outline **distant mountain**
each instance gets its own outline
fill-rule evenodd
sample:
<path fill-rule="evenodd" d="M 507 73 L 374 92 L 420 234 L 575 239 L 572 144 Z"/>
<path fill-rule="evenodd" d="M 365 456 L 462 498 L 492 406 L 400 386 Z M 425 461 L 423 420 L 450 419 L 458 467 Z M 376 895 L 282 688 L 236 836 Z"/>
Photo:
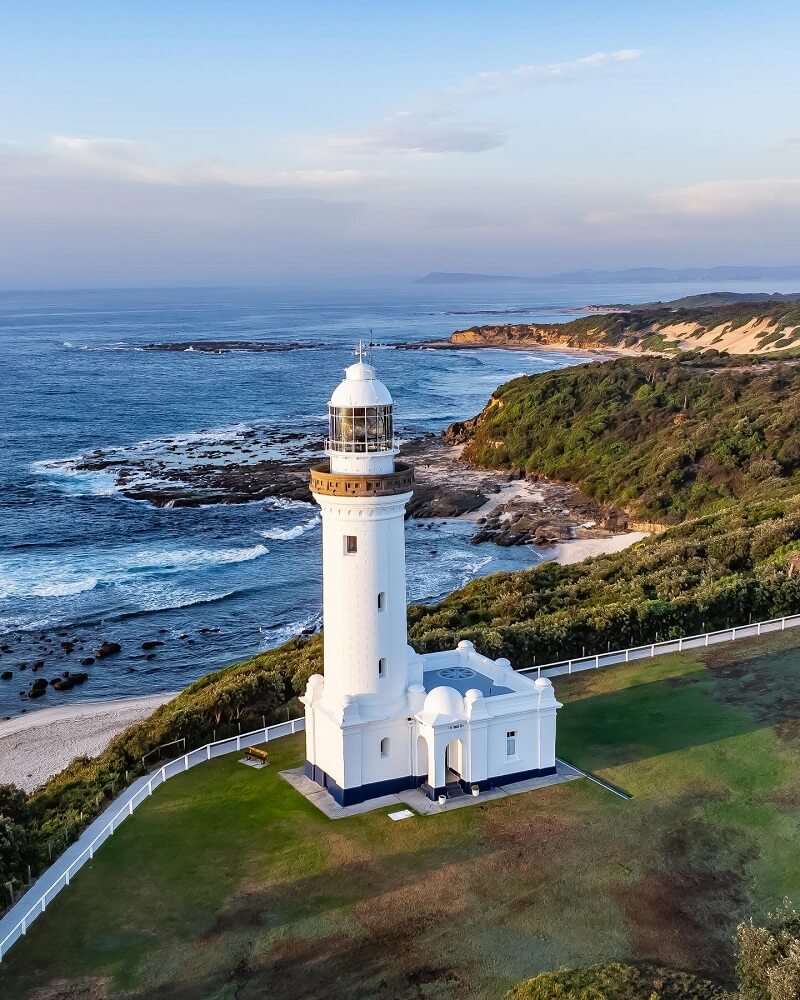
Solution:
<path fill-rule="evenodd" d="M 721 266 L 709 268 L 690 268 L 674 269 L 647 267 L 618 270 L 600 271 L 586 270 L 553 274 L 547 280 L 568 283 L 658 282 L 700 281 L 785 280 L 800 280 L 800 264 L 778 267 L 736 266 Z"/>
<path fill-rule="evenodd" d="M 755 280 L 800 280 L 800 264 L 776 267 L 762 266 L 721 266 L 709 268 L 689 268 L 675 269 L 651 267 L 644 267 L 619 270 L 584 270 L 557 273 L 549 276 L 530 277 L 459 272 L 432 272 L 417 280 L 417 284 L 469 284 L 498 282 L 531 283 L 539 282 L 580 283 L 609 283 L 711 281 L 717 282 Z M 747 300 L 756 301 L 751 295 Z"/>
<path fill-rule="evenodd" d="M 710 308 L 748 302 L 756 303 L 765 302 L 795 302 L 800 300 L 800 292 L 789 293 L 741 292 L 720 291 L 696 294 L 666 301 L 659 300 L 636 304 L 619 304 L 590 306 L 591 311 L 604 312 L 610 310 L 634 311 L 648 309 L 661 309 L 666 308 L 679 309 Z"/>
<path fill-rule="evenodd" d="M 475 273 L 451 272 L 431 272 L 421 278 L 417 279 L 416 284 L 467 284 L 501 282 L 529 282 L 533 279 L 516 276 L 502 275 L 491 275 Z"/>

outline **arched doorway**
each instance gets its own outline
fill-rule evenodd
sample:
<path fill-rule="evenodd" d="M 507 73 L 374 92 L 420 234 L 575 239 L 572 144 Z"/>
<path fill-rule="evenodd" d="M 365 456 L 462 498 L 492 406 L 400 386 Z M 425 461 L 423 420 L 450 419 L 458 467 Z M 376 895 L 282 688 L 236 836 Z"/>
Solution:
<path fill-rule="evenodd" d="M 465 761 L 464 754 L 464 744 L 460 738 L 455 738 L 448 743 L 445 752 L 445 780 L 446 784 L 450 784 L 461 781 L 463 774 Z"/>
<path fill-rule="evenodd" d="M 419 784 L 426 784 L 429 780 L 429 755 L 428 744 L 426 738 L 420 734 L 417 739 L 417 755 L 415 776 Z"/>

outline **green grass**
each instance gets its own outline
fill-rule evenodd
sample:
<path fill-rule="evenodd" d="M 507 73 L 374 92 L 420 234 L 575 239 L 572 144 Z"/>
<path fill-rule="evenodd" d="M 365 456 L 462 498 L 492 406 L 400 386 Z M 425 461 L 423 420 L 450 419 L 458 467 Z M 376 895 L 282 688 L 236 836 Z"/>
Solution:
<path fill-rule="evenodd" d="M 800 901 L 800 871 L 795 859 L 800 830 L 800 636 L 785 635 L 576 675 L 560 680 L 559 754 L 634 794 L 628 803 L 583 780 L 434 817 L 391 823 L 383 811 L 331 822 L 282 781 L 277 772 L 302 760 L 302 736 L 272 745 L 273 766 L 257 771 L 224 757 L 173 779 L 127 821 L 38 921 L 0 968 L 2 998 L 103 997 L 234 1000 L 326 997 L 449 998 L 501 997 L 513 983 L 545 970 L 604 961 L 641 962 L 696 972 L 726 983 L 732 975 L 732 932 L 738 920 L 773 907 L 786 894 Z"/>

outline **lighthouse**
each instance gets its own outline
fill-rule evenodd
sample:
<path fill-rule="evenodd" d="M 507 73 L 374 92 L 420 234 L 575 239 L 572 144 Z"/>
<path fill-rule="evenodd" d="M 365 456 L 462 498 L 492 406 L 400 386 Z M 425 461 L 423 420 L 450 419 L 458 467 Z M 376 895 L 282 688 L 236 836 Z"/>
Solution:
<path fill-rule="evenodd" d="M 312 675 L 303 698 L 306 718 L 306 776 L 326 789 L 342 807 L 420 787 L 432 798 L 492 787 L 499 782 L 555 772 L 555 717 L 558 706 L 549 680 L 522 677 L 504 659 L 492 660 L 479 654 L 470 642 L 461 642 L 456 650 L 420 655 L 408 645 L 406 618 L 405 508 L 413 493 L 414 477 L 412 467 L 398 460 L 391 394 L 359 351 L 359 360 L 349 366 L 328 404 L 329 432 L 324 445 L 327 462 L 311 470 L 309 486 L 322 514 L 323 612 L 324 675 Z"/>

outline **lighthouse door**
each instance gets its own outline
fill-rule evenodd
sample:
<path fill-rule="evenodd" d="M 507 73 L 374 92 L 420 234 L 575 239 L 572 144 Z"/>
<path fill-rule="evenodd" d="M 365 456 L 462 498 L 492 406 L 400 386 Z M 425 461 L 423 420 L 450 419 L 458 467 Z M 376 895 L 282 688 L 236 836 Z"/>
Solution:
<path fill-rule="evenodd" d="M 445 777 L 446 783 L 457 782 L 462 777 L 463 769 L 463 744 L 461 740 L 457 738 L 450 741 L 447 746 L 445 752 Z"/>

